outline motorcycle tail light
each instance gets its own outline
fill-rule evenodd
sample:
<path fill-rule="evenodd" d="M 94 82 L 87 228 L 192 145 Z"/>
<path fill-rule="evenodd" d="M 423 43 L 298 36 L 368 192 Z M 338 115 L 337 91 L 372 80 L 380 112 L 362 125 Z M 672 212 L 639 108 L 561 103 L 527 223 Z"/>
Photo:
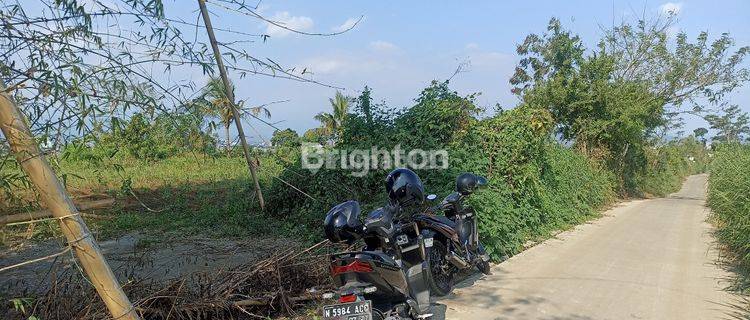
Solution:
<path fill-rule="evenodd" d="M 358 273 L 368 273 L 373 271 L 372 266 L 367 262 L 363 262 L 358 260 L 354 260 L 354 261 L 346 265 L 342 266 L 332 266 L 331 271 L 332 276 L 334 276 L 345 273 L 357 272 Z"/>
<path fill-rule="evenodd" d="M 351 294 L 353 295 L 349 295 L 341 296 L 339 299 L 339 303 L 344 303 L 355 302 L 357 298 L 356 295 L 355 295 Z"/>

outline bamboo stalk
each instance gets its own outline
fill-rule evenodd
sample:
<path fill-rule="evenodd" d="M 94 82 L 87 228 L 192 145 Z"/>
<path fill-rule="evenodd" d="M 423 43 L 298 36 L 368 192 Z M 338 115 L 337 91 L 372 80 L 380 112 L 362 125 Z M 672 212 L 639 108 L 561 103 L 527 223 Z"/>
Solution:
<path fill-rule="evenodd" d="M 54 215 L 49 210 L 45 209 L 41 210 L 0 216 L 0 227 L 9 224 L 23 222 L 51 217 Z M 95 201 L 85 202 L 77 205 L 78 210 L 81 211 L 102 208 L 108 207 L 114 204 L 114 199 L 104 199 Z M 88 215 L 96 218 L 102 216 L 92 215 Z M 88 214 L 82 214 L 85 216 Z"/>
<path fill-rule="evenodd" d="M 63 186 L 44 156 L 40 151 L 23 115 L 13 99 L 7 91 L 4 83 L 0 79 L 0 127 L 8 142 L 12 153 L 37 190 L 41 199 L 53 216 L 59 219 L 62 231 L 80 263 L 81 267 L 112 315 L 116 319 L 136 320 L 140 319 L 128 298 L 125 294 L 106 261 L 99 247 Z"/>
<path fill-rule="evenodd" d="M 223 62 L 216 38 L 213 29 L 208 11 L 204 0 L 198 0 L 198 2 L 214 55 L 226 93 L 238 132 L 244 155 L 246 160 L 254 183 L 254 187 L 260 204 L 261 210 L 264 210 L 265 204 L 263 196 L 256 173 L 256 168 L 251 156 L 249 148 L 241 121 L 240 115 L 235 104 L 234 93 L 231 85 L 228 79 L 227 72 Z"/>

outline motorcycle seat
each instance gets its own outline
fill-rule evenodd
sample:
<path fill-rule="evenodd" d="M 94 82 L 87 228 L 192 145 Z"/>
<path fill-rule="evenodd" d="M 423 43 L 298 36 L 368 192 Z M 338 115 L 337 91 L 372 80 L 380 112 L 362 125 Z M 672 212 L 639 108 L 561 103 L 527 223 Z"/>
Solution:
<path fill-rule="evenodd" d="M 445 216 L 439 215 L 434 215 L 431 214 L 422 216 L 426 219 L 432 220 L 446 225 L 451 227 L 455 229 L 456 225 L 456 223 L 452 220 Z"/>

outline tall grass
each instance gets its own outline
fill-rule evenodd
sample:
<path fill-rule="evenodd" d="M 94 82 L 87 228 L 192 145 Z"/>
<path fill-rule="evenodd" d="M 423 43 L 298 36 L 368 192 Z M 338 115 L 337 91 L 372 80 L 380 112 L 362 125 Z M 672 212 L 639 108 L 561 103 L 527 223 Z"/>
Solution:
<path fill-rule="evenodd" d="M 283 219 L 269 219 L 261 212 L 254 197 L 253 189 L 246 163 L 242 157 L 214 157 L 188 153 L 154 161 L 146 161 L 125 157 L 100 160 L 61 159 L 56 163 L 58 175 L 64 178 L 66 188 L 73 197 L 102 194 L 117 199 L 114 207 L 96 212 L 114 218 L 90 220 L 90 226 L 102 236 L 108 237 L 132 231 L 174 232 L 212 236 L 231 237 L 266 233 L 285 226 Z M 262 186 L 269 186 L 274 178 L 282 169 L 282 164 L 270 155 L 260 155 L 259 178 Z M 57 225 L 53 223 L 44 223 L 31 234 L 22 235 L 26 237 L 44 238 L 57 233 Z M 24 203 L 33 203 L 34 194 L 31 188 L 14 188 L 15 196 L 25 199 Z M 0 208 L 0 214 L 9 214 L 36 209 L 31 206 L 18 207 L 5 203 Z M 5 227 L 2 232 L 12 235 L 18 232 L 25 233 L 25 226 Z"/>
<path fill-rule="evenodd" d="M 708 204 L 712 209 L 717 227 L 718 238 L 730 248 L 735 254 L 741 271 L 746 275 L 750 274 L 750 145 L 728 144 L 719 147 L 715 154 L 714 159 L 710 167 L 711 174 L 709 180 Z"/>

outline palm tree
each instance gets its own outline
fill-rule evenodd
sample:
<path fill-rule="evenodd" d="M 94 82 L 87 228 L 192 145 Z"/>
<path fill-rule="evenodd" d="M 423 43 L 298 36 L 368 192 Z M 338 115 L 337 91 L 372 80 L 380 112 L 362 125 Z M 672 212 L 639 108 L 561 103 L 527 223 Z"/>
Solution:
<path fill-rule="evenodd" d="M 205 100 L 208 104 L 204 104 L 206 114 L 213 116 L 218 117 L 225 130 L 226 138 L 226 150 L 228 155 L 230 148 L 230 133 L 229 128 L 234 120 L 234 116 L 231 109 L 231 103 L 227 97 L 227 93 L 221 78 L 211 77 L 203 89 L 201 98 Z M 234 90 L 234 85 L 232 85 L 232 90 Z"/>
<path fill-rule="evenodd" d="M 322 112 L 313 117 L 317 120 L 321 122 L 321 128 L 325 134 L 334 137 L 339 134 L 348 113 L 349 101 L 341 92 L 337 91 L 335 97 L 336 98 L 328 98 L 333 110 L 333 113 Z"/>
<path fill-rule="evenodd" d="M 227 96 L 224 84 L 220 78 L 211 77 L 203 89 L 200 99 L 207 101 L 204 104 L 205 113 L 212 116 L 219 118 L 225 130 L 226 140 L 226 149 L 227 155 L 229 155 L 231 142 L 230 137 L 230 127 L 233 121 L 235 121 L 230 102 Z M 267 118 L 271 117 L 270 111 L 263 106 L 247 108 L 249 112 L 256 116 L 262 113 Z M 244 100 L 239 100 L 236 105 L 241 117 L 244 110 Z M 231 87 L 234 92 L 235 87 L 232 83 Z"/>

